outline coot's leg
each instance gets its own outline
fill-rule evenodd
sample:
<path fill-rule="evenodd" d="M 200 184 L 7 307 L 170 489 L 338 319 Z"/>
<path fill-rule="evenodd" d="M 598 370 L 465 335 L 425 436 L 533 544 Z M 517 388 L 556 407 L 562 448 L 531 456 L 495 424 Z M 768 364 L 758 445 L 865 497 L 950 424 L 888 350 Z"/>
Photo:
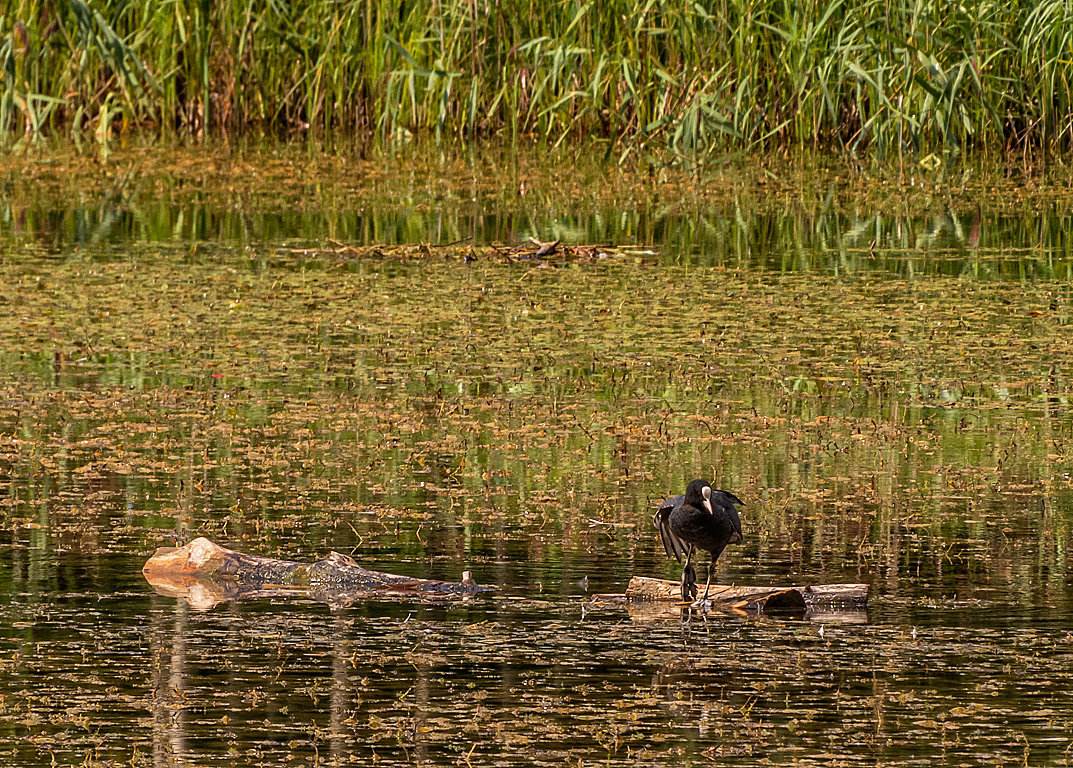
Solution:
<path fill-rule="evenodd" d="M 683 569 L 681 585 L 682 602 L 691 602 L 695 599 L 697 591 L 695 570 L 691 564 L 691 559 L 694 549 L 693 545 L 690 546 Z"/>
<path fill-rule="evenodd" d="M 699 602 L 703 604 L 708 600 L 711 579 L 712 573 L 712 567 L 713 563 L 709 561 L 707 569 L 707 579 L 705 591 L 703 596 Z"/>
<path fill-rule="evenodd" d="M 683 602 L 691 602 L 696 599 L 697 592 L 696 573 L 693 565 L 688 565 L 683 569 L 682 586 Z"/>

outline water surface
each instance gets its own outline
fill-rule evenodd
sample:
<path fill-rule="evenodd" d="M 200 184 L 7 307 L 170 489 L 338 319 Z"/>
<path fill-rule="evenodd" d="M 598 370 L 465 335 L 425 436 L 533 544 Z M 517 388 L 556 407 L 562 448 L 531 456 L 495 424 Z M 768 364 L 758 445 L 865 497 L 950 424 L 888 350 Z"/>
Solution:
<path fill-rule="evenodd" d="M 226 188 L 157 169 L 74 186 L 9 178 L 0 201 L 0 490 L 0 754 L 11 764 L 558 764 L 1056 764 L 1070 752 L 1071 584 L 1066 555 L 1073 509 L 1070 215 L 1060 198 L 1022 210 L 937 185 L 924 201 L 911 188 L 847 198 L 846 181 L 818 181 L 772 203 L 753 181 L 714 196 L 692 177 L 628 184 L 608 171 L 607 195 L 569 189 L 523 160 L 490 184 L 482 164 L 455 185 L 430 163 L 338 167 L 337 161 L 266 158 L 262 176 L 247 159 Z M 745 541 L 720 561 L 718 579 L 739 584 L 869 582 L 869 610 L 838 622 L 636 611 L 587 604 L 587 593 L 621 591 L 632 574 L 677 577 L 650 525 L 655 503 L 701 475 L 745 498 Z M 466 568 L 494 594 L 430 605 L 394 599 L 338 609 L 295 597 L 234 603 L 201 613 L 151 592 L 138 571 L 153 549 L 199 536 L 254 553 L 313 561 L 335 548 L 381 570 L 454 580 Z M 538 260 L 505 250 L 527 238 L 609 246 L 581 257 Z"/>

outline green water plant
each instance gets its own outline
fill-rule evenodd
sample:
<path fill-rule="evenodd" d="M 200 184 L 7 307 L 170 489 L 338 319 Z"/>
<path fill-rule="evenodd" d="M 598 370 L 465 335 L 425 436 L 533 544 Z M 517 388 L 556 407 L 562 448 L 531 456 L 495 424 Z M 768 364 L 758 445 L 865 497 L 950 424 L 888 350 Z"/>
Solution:
<path fill-rule="evenodd" d="M 0 12 L 0 130 L 9 137 L 94 130 L 104 139 L 133 125 L 198 136 L 253 131 L 360 133 L 395 140 L 419 133 L 467 139 L 541 137 L 552 143 L 597 138 L 621 157 L 642 151 L 691 159 L 716 158 L 732 152 L 816 147 L 883 159 L 942 158 L 977 151 L 1059 152 L 1073 147 L 1073 109 L 1067 63 L 1073 50 L 1073 13 L 1063 1 L 949 4 L 932 0 L 809 0 L 724 0 L 681 2 L 646 0 L 528 2 L 521 0 L 412 3 L 395 0 L 345 4 L 329 0 L 209 3 L 205 0 L 10 0 Z"/>

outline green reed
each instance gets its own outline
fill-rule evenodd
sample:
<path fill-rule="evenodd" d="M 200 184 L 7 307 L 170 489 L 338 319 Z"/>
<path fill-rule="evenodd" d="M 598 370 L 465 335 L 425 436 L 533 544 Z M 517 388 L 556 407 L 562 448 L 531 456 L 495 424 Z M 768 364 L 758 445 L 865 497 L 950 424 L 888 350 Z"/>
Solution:
<path fill-rule="evenodd" d="M 1068 63 L 1073 52 L 1073 12 L 1066 1 L 949 4 L 938 0 L 696 0 L 612 0 L 608 2 L 507 0 L 375 1 L 295 0 L 3 0 L 0 4 L 0 131 L 7 135 L 94 132 L 102 142 L 132 126 L 198 135 L 261 131 L 360 132 L 394 140 L 416 132 L 463 138 L 539 136 L 553 142 L 600 138 L 616 153 L 657 152 L 698 159 L 744 150 L 834 149 L 884 158 L 932 158 L 972 150 L 1052 152 L 1073 148 L 1073 104 Z"/>

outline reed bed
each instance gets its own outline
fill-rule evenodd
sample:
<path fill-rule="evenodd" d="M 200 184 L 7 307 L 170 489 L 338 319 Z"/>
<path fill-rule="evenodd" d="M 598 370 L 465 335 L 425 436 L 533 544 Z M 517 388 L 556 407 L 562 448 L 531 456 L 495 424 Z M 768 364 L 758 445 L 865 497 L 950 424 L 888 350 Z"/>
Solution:
<path fill-rule="evenodd" d="M 303 131 L 360 133 L 393 141 L 418 132 L 465 139 L 539 137 L 551 142 L 605 140 L 610 154 L 659 152 L 685 158 L 710 158 L 741 151 L 790 151 L 802 147 L 936 163 L 953 153 L 988 151 L 1060 152 L 1073 148 L 1073 101 L 1068 63 L 1073 52 L 1073 10 L 1066 0 L 1009 3 L 884 0 L 629 0 L 534 2 L 530 0 L 368 0 L 359 3 L 336 0 L 3 0 L 0 4 L 0 135 L 93 134 L 102 142 L 133 128 L 196 135 Z"/>

